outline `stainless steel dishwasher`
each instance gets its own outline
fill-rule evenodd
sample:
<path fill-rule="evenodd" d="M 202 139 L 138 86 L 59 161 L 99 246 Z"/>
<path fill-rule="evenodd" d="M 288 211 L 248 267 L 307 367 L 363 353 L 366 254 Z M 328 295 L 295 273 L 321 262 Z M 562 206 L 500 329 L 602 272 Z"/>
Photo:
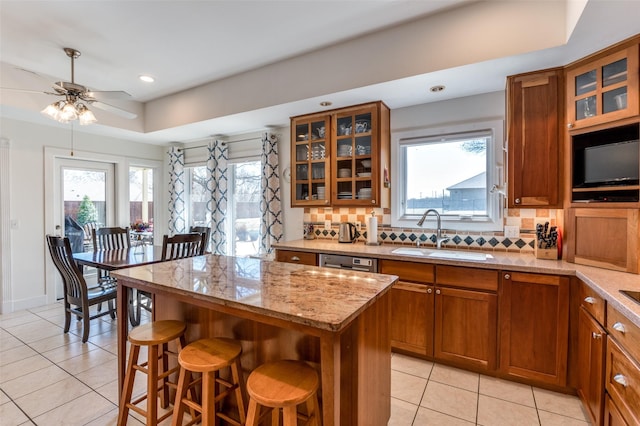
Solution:
<path fill-rule="evenodd" d="M 320 254 L 319 259 L 319 266 L 324 267 L 340 269 L 345 269 L 368 272 L 377 272 L 378 268 L 378 264 L 377 259 L 358 257 L 344 255 Z"/>

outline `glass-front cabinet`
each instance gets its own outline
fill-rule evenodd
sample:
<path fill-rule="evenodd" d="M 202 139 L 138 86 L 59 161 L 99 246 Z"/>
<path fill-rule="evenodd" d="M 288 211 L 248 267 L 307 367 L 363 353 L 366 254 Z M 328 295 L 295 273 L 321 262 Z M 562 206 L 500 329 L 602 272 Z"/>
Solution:
<path fill-rule="evenodd" d="M 292 119 L 291 131 L 292 149 L 292 168 L 291 172 L 292 190 L 292 206 L 321 206 L 328 205 L 330 197 L 329 176 L 329 140 L 331 120 L 329 115 L 318 115 Z"/>
<path fill-rule="evenodd" d="M 638 78 L 639 68 L 638 45 L 636 44 L 601 58 L 582 63 L 567 71 L 567 128 L 572 129 L 589 126 L 637 115 L 640 107 L 638 96 Z"/>
<path fill-rule="evenodd" d="M 313 206 L 358 206 L 389 207 L 389 109 L 381 102 L 368 104 L 334 110 L 321 114 L 293 117 L 291 121 L 292 137 L 292 207 Z"/>

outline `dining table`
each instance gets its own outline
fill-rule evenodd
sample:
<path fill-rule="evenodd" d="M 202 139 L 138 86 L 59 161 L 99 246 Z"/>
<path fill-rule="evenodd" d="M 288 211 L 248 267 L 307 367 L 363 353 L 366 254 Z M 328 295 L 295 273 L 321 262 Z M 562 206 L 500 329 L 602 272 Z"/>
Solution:
<path fill-rule="evenodd" d="M 110 272 L 130 267 L 146 265 L 157 263 L 163 261 L 163 247 L 151 245 L 136 245 L 138 246 L 121 249 L 113 249 L 74 253 L 73 258 L 80 267 L 91 267 Z M 139 323 L 140 319 L 136 315 L 136 310 L 133 306 L 133 301 L 137 299 L 134 288 L 127 292 L 127 302 L 129 306 L 128 313 L 131 324 L 135 326 Z"/>

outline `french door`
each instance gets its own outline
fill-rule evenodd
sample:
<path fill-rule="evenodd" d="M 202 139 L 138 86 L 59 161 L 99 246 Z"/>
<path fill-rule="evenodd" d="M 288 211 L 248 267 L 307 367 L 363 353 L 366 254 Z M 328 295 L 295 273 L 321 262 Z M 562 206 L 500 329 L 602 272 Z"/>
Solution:
<path fill-rule="evenodd" d="M 56 234 L 69 238 L 73 252 L 92 251 L 91 236 L 90 231 L 92 227 L 114 226 L 115 210 L 114 194 L 115 182 L 114 163 L 62 158 L 55 158 L 54 186 L 54 206 L 53 213 Z M 57 299 L 62 298 L 63 294 L 62 282 L 56 273 L 55 294 Z"/>

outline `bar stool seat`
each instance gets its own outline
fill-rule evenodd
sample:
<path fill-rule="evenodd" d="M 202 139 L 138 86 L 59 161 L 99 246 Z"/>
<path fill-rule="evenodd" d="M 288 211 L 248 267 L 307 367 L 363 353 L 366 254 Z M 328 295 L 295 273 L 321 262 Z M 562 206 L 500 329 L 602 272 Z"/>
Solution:
<path fill-rule="evenodd" d="M 118 425 L 126 425 L 130 408 L 144 416 L 148 426 L 154 426 L 161 422 L 172 414 L 170 410 L 158 419 L 157 411 L 158 395 L 161 396 L 161 408 L 167 408 L 169 404 L 169 387 L 176 385 L 169 382 L 169 376 L 181 370 L 179 365 L 171 369 L 168 368 L 168 356 L 178 354 L 168 351 L 168 342 L 177 341 L 178 353 L 186 344 L 184 336 L 186 328 L 186 323 L 175 320 L 164 320 L 149 323 L 134 328 L 129 332 L 128 339 L 131 345 L 119 410 Z M 136 371 L 140 371 L 147 374 L 147 392 L 135 400 L 131 401 Z M 141 346 L 148 346 L 148 360 L 140 364 L 137 362 Z M 140 408 L 135 405 L 146 399 L 147 401 L 146 410 Z M 158 381 L 162 381 L 159 386 Z"/>
<path fill-rule="evenodd" d="M 198 417 L 194 416 L 189 425 L 202 421 L 203 426 L 214 425 L 217 417 L 237 426 L 244 426 L 246 419 L 243 392 L 243 382 L 241 377 L 240 358 L 242 351 L 241 345 L 232 339 L 220 338 L 212 338 L 208 339 L 201 339 L 188 345 L 179 352 L 178 359 L 181 368 L 174 408 L 173 426 L 182 425 L 184 411 L 186 407 L 201 413 Z M 235 392 L 239 420 L 230 417 L 221 411 L 223 399 Z M 202 383 L 202 405 L 186 397 L 187 391 L 199 383 Z M 231 382 L 220 377 L 219 371 L 228 367 L 231 371 Z M 190 372 L 202 373 L 202 378 L 190 381 Z M 216 394 L 216 384 L 225 387 L 223 391 Z M 221 404 L 218 410 L 216 404 Z"/>
<path fill-rule="evenodd" d="M 283 408 L 283 418 L 284 426 L 296 426 L 298 416 L 311 424 L 321 426 L 321 416 L 317 396 L 319 384 L 319 379 L 317 371 L 303 361 L 287 360 L 264 363 L 251 372 L 247 381 L 247 390 L 250 397 L 247 421 L 247 425 L 257 425 L 261 420 L 260 410 L 262 406 L 272 409 L 272 425 L 279 425 L 279 410 Z M 308 416 L 304 416 L 297 413 L 297 406 L 306 402 Z"/>

